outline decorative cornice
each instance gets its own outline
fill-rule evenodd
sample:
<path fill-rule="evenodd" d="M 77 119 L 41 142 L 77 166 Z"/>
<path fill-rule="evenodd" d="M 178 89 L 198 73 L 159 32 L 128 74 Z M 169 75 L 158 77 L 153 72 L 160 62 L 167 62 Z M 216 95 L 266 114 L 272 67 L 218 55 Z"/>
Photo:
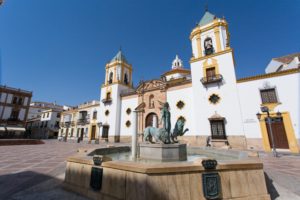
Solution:
<path fill-rule="evenodd" d="M 173 69 L 169 71 L 164 73 L 163 76 L 166 76 L 178 73 L 190 74 L 192 72 L 188 69 Z"/>
<path fill-rule="evenodd" d="M 237 80 L 237 83 L 241 83 L 251 81 L 263 79 L 275 77 L 287 75 L 291 74 L 298 73 L 300 72 L 300 68 L 294 68 L 296 69 L 292 69 L 276 72 L 265 74 L 258 75 L 249 77 L 242 78 Z"/>
<path fill-rule="evenodd" d="M 222 51 L 218 52 L 217 52 L 213 54 L 206 56 L 198 58 L 192 58 L 190 59 L 190 63 L 191 63 L 207 59 L 217 56 L 231 52 L 233 52 L 233 49 L 231 48 L 229 48 Z"/>
<path fill-rule="evenodd" d="M 192 40 L 192 38 L 198 34 L 202 33 L 215 28 L 216 27 L 221 26 L 225 26 L 227 30 L 228 25 L 226 21 L 225 20 L 221 21 L 217 21 L 217 20 L 210 25 L 204 28 L 199 27 L 199 26 L 193 29 L 190 35 L 190 40 Z"/>

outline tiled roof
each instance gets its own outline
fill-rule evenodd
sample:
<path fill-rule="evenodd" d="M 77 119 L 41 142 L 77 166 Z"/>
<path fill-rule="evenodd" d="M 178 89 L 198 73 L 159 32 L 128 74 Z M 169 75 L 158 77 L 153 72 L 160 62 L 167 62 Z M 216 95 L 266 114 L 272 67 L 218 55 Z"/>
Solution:
<path fill-rule="evenodd" d="M 111 61 L 111 62 L 118 61 L 122 61 L 126 63 L 128 63 L 126 59 L 121 50 L 119 50 L 119 51 L 116 55 Z"/>
<path fill-rule="evenodd" d="M 276 58 L 274 58 L 272 59 L 283 63 L 289 64 L 295 57 L 298 57 L 300 60 L 300 53 L 294 53 L 292 54 L 291 54 L 284 56 Z"/>
<path fill-rule="evenodd" d="M 211 22 L 216 18 L 216 16 L 207 11 L 206 11 L 204 15 L 201 19 L 199 23 L 199 26 L 203 26 L 210 23 Z"/>

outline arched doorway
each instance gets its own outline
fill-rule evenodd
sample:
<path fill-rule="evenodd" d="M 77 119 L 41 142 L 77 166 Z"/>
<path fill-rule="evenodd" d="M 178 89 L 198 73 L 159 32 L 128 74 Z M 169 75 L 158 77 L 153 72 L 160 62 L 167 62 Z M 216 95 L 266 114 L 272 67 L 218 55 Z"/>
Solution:
<path fill-rule="evenodd" d="M 158 117 L 156 113 L 149 113 L 146 118 L 145 128 L 149 126 L 158 128 Z"/>

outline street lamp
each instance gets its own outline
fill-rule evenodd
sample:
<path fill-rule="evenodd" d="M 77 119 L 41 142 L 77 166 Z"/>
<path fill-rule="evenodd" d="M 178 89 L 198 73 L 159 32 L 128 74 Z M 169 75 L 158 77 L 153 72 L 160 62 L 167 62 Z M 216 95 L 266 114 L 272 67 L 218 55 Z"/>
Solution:
<path fill-rule="evenodd" d="M 276 147 L 275 146 L 273 133 L 271 124 L 272 122 L 272 120 L 270 116 L 269 109 L 268 107 L 264 106 L 260 108 L 261 110 L 261 112 L 266 113 L 267 113 L 267 123 L 269 127 L 270 133 L 272 144 L 272 149 L 274 157 L 277 157 L 278 155 L 276 151 Z M 261 119 L 261 115 L 263 114 L 260 113 L 258 113 L 256 114 L 258 119 L 260 120 Z M 278 110 L 277 115 L 277 116 L 281 116 L 281 114 Z"/>

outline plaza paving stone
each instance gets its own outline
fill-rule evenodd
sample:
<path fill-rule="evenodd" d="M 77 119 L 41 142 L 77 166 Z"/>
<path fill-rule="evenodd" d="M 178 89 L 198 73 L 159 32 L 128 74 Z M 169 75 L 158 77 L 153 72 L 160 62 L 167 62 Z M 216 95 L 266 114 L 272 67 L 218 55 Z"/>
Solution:
<path fill-rule="evenodd" d="M 64 173 L 66 165 L 66 158 L 77 153 L 77 148 L 87 148 L 104 147 L 108 144 L 82 144 L 60 142 L 56 140 L 44 140 L 45 144 L 33 145 L 0 146 L 0 200 L 15 199 L 13 200 L 22 199 L 28 200 L 35 199 L 64 199 L 85 200 L 86 198 L 63 190 L 61 186 L 64 178 Z M 280 199 L 300 200 L 300 155 L 284 154 L 280 154 L 280 157 L 275 158 L 269 153 L 260 152 L 259 156 L 264 164 L 268 185 L 269 192 L 271 193 L 272 199 Z M 123 144 L 113 144 L 116 145 L 125 145 Z"/>

